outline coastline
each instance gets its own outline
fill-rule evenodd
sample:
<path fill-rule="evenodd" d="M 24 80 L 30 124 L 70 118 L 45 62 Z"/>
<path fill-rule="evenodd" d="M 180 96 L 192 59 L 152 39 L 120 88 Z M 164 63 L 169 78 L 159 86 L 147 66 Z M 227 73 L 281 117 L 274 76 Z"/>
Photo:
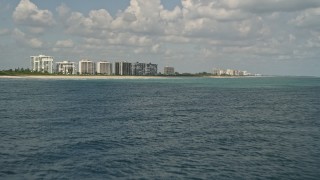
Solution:
<path fill-rule="evenodd" d="M 21 78 L 28 79 L 161 79 L 166 78 L 168 77 L 152 76 L 76 76 L 72 76 L 54 75 L 24 75 L 22 76 L 0 76 L 0 79 L 23 79 Z"/>
<path fill-rule="evenodd" d="M 239 78 L 258 77 L 263 77 L 261 76 L 99 76 L 97 75 L 89 76 L 73 75 L 75 76 L 57 75 L 19 75 L 17 76 L 0 76 L 0 79 L 47 79 L 71 79 L 69 80 L 76 79 L 84 79 L 82 80 L 89 79 L 159 79 L 178 78 L 185 78 L 183 77 L 190 78 L 204 78 L 223 79 Z"/>

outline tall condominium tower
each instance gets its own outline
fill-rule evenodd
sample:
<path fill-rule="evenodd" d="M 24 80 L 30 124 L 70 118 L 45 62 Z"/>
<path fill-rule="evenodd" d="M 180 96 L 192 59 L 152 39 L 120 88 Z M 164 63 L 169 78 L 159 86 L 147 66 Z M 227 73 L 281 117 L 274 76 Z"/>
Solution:
<path fill-rule="evenodd" d="M 89 60 L 83 60 L 79 61 L 79 74 L 87 74 L 91 75 L 95 74 L 95 63 Z"/>
<path fill-rule="evenodd" d="M 74 75 L 78 72 L 77 71 L 76 67 L 75 62 L 65 61 L 61 62 L 57 62 L 56 65 L 56 73 L 58 73 L 70 75 Z"/>
<path fill-rule="evenodd" d="M 30 56 L 31 62 L 31 71 L 36 72 L 42 72 L 53 73 L 53 57 L 51 56 L 40 55 L 38 56 Z"/>
<path fill-rule="evenodd" d="M 97 73 L 100 74 L 111 75 L 112 73 L 112 64 L 111 62 L 99 61 L 101 62 L 97 62 Z"/>
<path fill-rule="evenodd" d="M 132 66 L 132 75 L 140 76 L 145 75 L 146 67 L 146 63 L 142 63 L 136 62 L 137 63 L 133 63 Z"/>
<path fill-rule="evenodd" d="M 225 70 L 219 69 L 214 69 L 213 71 L 213 75 L 222 76 L 220 75 L 225 75 L 225 73 L 226 75 Z"/>
<path fill-rule="evenodd" d="M 170 67 L 166 66 L 165 68 L 164 66 L 164 74 L 167 75 L 174 75 L 175 71 L 174 73 L 174 67 Z"/>
<path fill-rule="evenodd" d="M 157 73 L 157 64 L 148 63 L 146 66 L 146 68 L 145 75 L 149 75 L 152 76 L 157 75 L 158 71 Z"/>
<path fill-rule="evenodd" d="M 132 74 L 135 75 L 139 76 L 144 75 L 148 75 L 152 76 L 153 75 L 157 75 L 157 64 L 147 63 L 149 64 L 145 63 L 141 63 L 137 62 L 132 65 Z"/>
<path fill-rule="evenodd" d="M 128 62 L 116 62 L 115 65 L 115 75 L 132 75 L 132 64 Z"/>

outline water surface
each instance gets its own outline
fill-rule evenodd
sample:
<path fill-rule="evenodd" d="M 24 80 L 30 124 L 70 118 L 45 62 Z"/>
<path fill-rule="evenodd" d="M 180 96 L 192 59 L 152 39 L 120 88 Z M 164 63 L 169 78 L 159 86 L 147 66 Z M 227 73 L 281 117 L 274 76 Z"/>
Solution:
<path fill-rule="evenodd" d="M 320 78 L 298 77 L 270 77 L 268 78 L 245 78 L 223 79 L 201 78 L 179 78 L 132 80 L 86 80 L 0 79 L 0 179 L 79 179 L 118 179 L 273 179 L 320 179 Z"/>

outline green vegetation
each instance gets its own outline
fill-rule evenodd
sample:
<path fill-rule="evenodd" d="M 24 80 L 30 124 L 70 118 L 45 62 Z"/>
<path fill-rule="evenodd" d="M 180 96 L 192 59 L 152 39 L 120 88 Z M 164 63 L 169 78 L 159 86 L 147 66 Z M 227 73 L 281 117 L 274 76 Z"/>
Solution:
<path fill-rule="evenodd" d="M 17 69 L 1 70 L 0 72 L 0 76 L 17 76 L 32 75 L 51 75 L 48 73 L 37 72 L 33 72 L 29 69 L 19 68 Z"/>
<path fill-rule="evenodd" d="M 201 73 L 196 73 L 195 76 L 213 76 L 213 74 L 205 72 L 199 72 Z"/>
<path fill-rule="evenodd" d="M 191 73 L 180 73 L 176 72 L 174 73 L 176 74 L 172 75 L 158 74 L 158 76 L 167 76 L 182 77 L 199 77 L 208 76 L 212 76 L 212 75 L 211 73 L 203 72 L 193 74 Z"/>
<path fill-rule="evenodd" d="M 61 73 L 53 73 L 53 74 L 38 72 L 33 72 L 29 69 L 19 68 L 15 69 L 3 70 L 0 70 L 0 76 L 20 76 L 37 75 L 60 75 L 65 76 Z M 175 72 L 175 74 L 173 75 L 165 75 L 160 73 L 157 75 L 154 76 L 164 76 L 181 77 L 199 77 L 208 76 L 212 76 L 212 74 L 211 73 L 203 72 L 193 74 L 191 73 L 181 73 Z M 108 76 L 106 75 L 100 74 L 96 74 L 96 75 L 101 76 Z M 84 74 L 80 76 L 92 76 L 90 75 L 84 75 Z M 110 76 L 116 76 L 114 75 L 107 75 Z M 65 75 L 66 76 L 71 76 L 69 75 Z"/>

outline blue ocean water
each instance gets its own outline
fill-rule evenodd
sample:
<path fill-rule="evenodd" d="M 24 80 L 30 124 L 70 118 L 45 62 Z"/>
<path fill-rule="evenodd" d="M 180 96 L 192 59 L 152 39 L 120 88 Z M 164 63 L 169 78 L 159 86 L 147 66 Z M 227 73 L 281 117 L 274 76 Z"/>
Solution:
<path fill-rule="evenodd" d="M 137 80 L 100 80 L 0 79 L 0 179 L 320 179 L 320 78 L 300 77 L 263 77 L 257 78 L 214 79 L 210 78 L 177 78 Z"/>

